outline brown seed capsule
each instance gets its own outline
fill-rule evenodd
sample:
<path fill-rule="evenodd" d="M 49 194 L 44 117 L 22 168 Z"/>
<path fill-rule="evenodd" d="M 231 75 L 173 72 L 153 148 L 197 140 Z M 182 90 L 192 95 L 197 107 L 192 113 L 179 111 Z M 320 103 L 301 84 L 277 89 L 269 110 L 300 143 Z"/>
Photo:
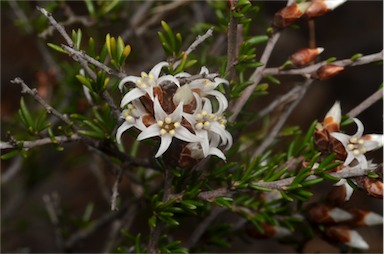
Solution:
<path fill-rule="evenodd" d="M 298 4 L 293 4 L 282 9 L 275 13 L 274 19 L 272 25 L 276 28 L 280 29 L 285 28 L 299 20 L 302 16 L 307 8 L 309 7 L 310 3 L 303 2 Z"/>
<path fill-rule="evenodd" d="M 324 80 L 329 79 L 335 76 L 344 70 L 344 67 L 339 66 L 330 64 L 329 64 L 322 66 L 317 70 L 316 75 L 319 80 Z"/>
<path fill-rule="evenodd" d="M 374 179 L 367 177 L 363 176 L 365 177 L 356 177 L 355 179 L 355 183 L 361 188 L 366 190 L 369 195 L 376 198 L 383 199 L 383 183 L 378 179 Z"/>
<path fill-rule="evenodd" d="M 303 67 L 309 65 L 318 55 L 322 53 L 324 49 L 319 47 L 314 49 L 309 48 L 305 48 L 300 50 L 296 52 L 290 56 L 290 59 L 294 66 L 299 67 Z"/>

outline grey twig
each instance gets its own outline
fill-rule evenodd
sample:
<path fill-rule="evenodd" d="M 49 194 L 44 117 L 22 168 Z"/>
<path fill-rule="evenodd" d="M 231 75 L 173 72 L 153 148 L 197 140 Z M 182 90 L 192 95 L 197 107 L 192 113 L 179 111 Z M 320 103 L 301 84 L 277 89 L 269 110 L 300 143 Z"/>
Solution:
<path fill-rule="evenodd" d="M 357 106 L 347 113 L 348 116 L 352 118 L 355 117 L 361 113 L 383 97 L 383 88 L 382 88 L 378 90 L 366 99 Z"/>
<path fill-rule="evenodd" d="M 52 225 L 54 226 L 54 230 L 56 241 L 58 247 L 61 252 L 63 252 L 64 248 L 63 232 L 60 223 L 60 219 L 61 213 L 59 205 L 59 198 L 57 194 L 58 193 L 54 193 L 50 195 L 46 194 L 43 196 L 43 200 L 45 204 L 47 212 L 51 221 Z"/>
<path fill-rule="evenodd" d="M 40 97 L 36 89 L 32 89 L 27 85 L 25 83 L 21 78 L 18 77 L 13 80 L 10 82 L 16 84 L 20 84 L 22 87 L 22 93 L 26 93 L 29 94 L 45 108 L 47 112 L 55 116 L 67 124 L 73 127 L 73 122 L 69 120 L 67 116 L 60 113 L 46 102 L 43 98 Z"/>
<path fill-rule="evenodd" d="M 277 122 L 269 132 L 268 136 L 265 138 L 261 144 L 252 155 L 252 159 L 262 154 L 269 146 L 275 139 L 281 129 L 288 118 L 291 114 L 292 112 L 300 102 L 310 85 L 311 85 L 313 81 L 314 80 L 310 79 L 306 81 L 302 87 L 298 96 L 290 106 L 286 108 L 285 112 L 280 116 Z"/>
<path fill-rule="evenodd" d="M 0 150 L 21 148 L 22 149 L 29 149 L 49 144 L 60 144 L 70 142 L 76 142 L 82 140 L 82 137 L 81 137 L 76 134 L 71 135 L 73 136 L 57 136 L 52 138 L 48 137 L 36 140 L 30 141 L 23 141 L 19 144 L 18 142 L 1 142 L 0 145 Z"/>
<path fill-rule="evenodd" d="M 237 117 L 253 92 L 256 87 L 259 83 L 263 76 L 262 73 L 265 68 L 274 47 L 277 41 L 280 36 L 280 32 L 275 32 L 269 39 L 260 60 L 260 63 L 264 65 L 259 67 L 258 67 L 252 75 L 251 74 L 250 80 L 252 81 L 252 85 L 248 86 L 242 93 L 242 94 L 239 99 L 237 99 L 235 103 L 231 108 L 230 110 L 232 114 L 228 119 L 229 123 L 235 121 Z"/>
<path fill-rule="evenodd" d="M 215 207 L 209 215 L 199 224 L 191 234 L 190 238 L 189 238 L 186 246 L 188 249 L 191 248 L 196 245 L 196 244 L 200 239 L 206 230 L 212 223 L 217 217 L 219 215 L 224 211 L 225 211 L 225 208 L 219 207 Z"/>
<path fill-rule="evenodd" d="M 206 30 L 208 31 L 203 35 L 198 35 L 195 40 L 188 48 L 185 52 L 186 55 L 188 55 L 193 51 L 194 51 L 196 47 L 202 43 L 208 38 L 212 36 L 214 27 L 209 28 L 211 29 Z"/>
<path fill-rule="evenodd" d="M 117 199 L 119 195 L 118 188 L 120 182 L 122 178 L 123 172 L 124 171 L 120 170 L 119 171 L 116 177 L 115 182 L 112 189 L 111 204 L 111 210 L 113 211 L 118 210 L 118 208 Z"/>
<path fill-rule="evenodd" d="M 287 70 L 283 70 L 279 67 L 269 68 L 265 68 L 262 72 L 263 75 L 301 75 L 306 76 L 314 74 L 320 67 L 328 63 L 327 61 L 323 61 L 316 64 L 307 67 L 296 69 Z M 343 67 L 356 66 L 363 65 L 383 60 L 383 51 L 377 53 L 363 56 L 355 60 L 349 59 L 345 59 L 332 62 L 331 64 Z"/>
<path fill-rule="evenodd" d="M 228 29 L 227 52 L 227 64 L 226 71 L 228 75 L 228 79 L 231 80 L 233 79 L 235 74 L 234 69 L 235 63 L 237 56 L 237 32 L 238 22 L 237 18 L 233 16 L 232 11 L 230 15 L 230 20 L 228 25 Z M 233 0 L 235 1 L 231 1 L 231 11 L 234 9 L 237 2 L 237 0 Z"/>
<path fill-rule="evenodd" d="M 157 245 L 162 231 L 164 227 L 164 223 L 159 221 L 156 226 L 157 227 L 151 228 L 149 237 L 148 248 L 148 253 L 157 253 Z M 162 201 L 165 202 L 169 200 L 171 196 L 172 186 L 173 174 L 169 168 L 165 168 L 164 185 L 164 192 L 163 196 Z"/>
<path fill-rule="evenodd" d="M 225 196 L 231 196 L 236 193 L 249 191 L 251 189 L 245 189 L 233 190 L 227 187 L 222 187 L 224 188 L 219 188 L 214 190 L 202 192 L 198 194 L 197 198 L 202 200 L 211 201 L 218 197 Z M 345 167 L 343 170 L 335 172 L 330 173 L 331 176 L 338 178 L 351 178 L 361 176 L 366 176 L 370 172 L 374 170 L 370 168 L 364 169 L 358 168 L 360 169 Z M 283 190 L 293 182 L 296 177 L 294 176 L 287 178 L 270 182 L 258 181 L 260 182 L 254 182 L 255 185 L 262 187 L 279 190 Z M 306 180 L 312 180 L 320 177 L 313 174 L 307 177 Z M 183 197 L 176 193 L 175 197 L 179 199 Z"/>

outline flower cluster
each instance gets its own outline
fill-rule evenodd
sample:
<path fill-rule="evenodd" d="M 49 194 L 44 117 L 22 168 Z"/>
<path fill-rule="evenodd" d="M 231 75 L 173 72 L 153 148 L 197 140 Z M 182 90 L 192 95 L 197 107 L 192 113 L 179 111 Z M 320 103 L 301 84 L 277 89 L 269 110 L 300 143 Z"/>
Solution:
<path fill-rule="evenodd" d="M 128 76 L 121 80 L 119 87 L 121 91 L 128 82 L 134 83 L 135 87 L 125 94 L 121 101 L 122 112 L 121 117 L 126 121 L 118 128 L 116 136 L 117 142 L 121 144 L 121 135 L 127 130 L 133 127 L 141 131 L 136 140 L 142 140 L 154 137 L 160 137 L 160 146 L 154 157 L 159 157 L 170 151 L 174 159 L 176 153 L 179 166 L 190 166 L 208 155 L 214 155 L 224 160 L 226 159 L 225 154 L 217 147 L 224 146 L 226 151 L 232 144 L 232 136 L 226 129 L 226 120 L 223 114 L 228 106 L 228 102 L 225 96 L 219 91 L 214 89 L 220 84 L 228 84 L 227 80 L 209 75 L 207 68 L 202 67 L 200 74 L 193 77 L 188 73 L 184 72 L 174 75 L 160 75 L 162 68 L 168 66 L 168 62 L 160 62 L 148 73 L 142 72 L 140 77 Z"/>

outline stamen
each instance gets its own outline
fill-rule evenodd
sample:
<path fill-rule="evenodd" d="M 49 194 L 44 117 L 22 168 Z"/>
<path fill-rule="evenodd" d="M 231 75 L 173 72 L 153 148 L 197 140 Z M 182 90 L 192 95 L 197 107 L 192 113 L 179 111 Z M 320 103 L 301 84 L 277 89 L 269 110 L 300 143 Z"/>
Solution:
<path fill-rule="evenodd" d="M 204 122 L 204 127 L 207 128 L 210 126 L 210 122 L 209 121 L 205 121 L 207 122 Z"/>
<path fill-rule="evenodd" d="M 356 156 L 360 155 L 360 150 L 356 149 L 354 151 L 353 149 L 353 154 Z"/>
<path fill-rule="evenodd" d="M 159 127 L 162 127 L 164 123 L 163 121 L 158 121 L 157 123 Z"/>
<path fill-rule="evenodd" d="M 204 126 L 202 122 L 200 122 L 195 125 L 196 129 L 201 130 L 203 127 Z"/>
<path fill-rule="evenodd" d="M 172 118 L 170 117 L 166 117 L 165 119 L 165 123 L 169 124 L 172 123 Z"/>
<path fill-rule="evenodd" d="M 358 141 L 356 137 L 352 137 L 350 140 L 351 143 L 357 143 L 357 141 Z"/>
<path fill-rule="evenodd" d="M 179 122 L 175 122 L 174 124 L 174 128 L 179 128 L 180 127 L 180 123 Z"/>
<path fill-rule="evenodd" d="M 175 130 L 173 129 L 169 131 L 169 134 L 172 136 L 176 135 L 175 134 Z"/>
<path fill-rule="evenodd" d="M 168 132 L 164 129 L 161 129 L 160 131 L 160 135 L 162 135 L 162 136 L 166 134 Z"/>
<path fill-rule="evenodd" d="M 360 145 L 363 145 L 365 141 L 363 139 L 359 139 L 358 142 Z"/>
<path fill-rule="evenodd" d="M 347 147 L 348 150 L 352 151 L 355 147 L 353 144 L 348 144 Z"/>

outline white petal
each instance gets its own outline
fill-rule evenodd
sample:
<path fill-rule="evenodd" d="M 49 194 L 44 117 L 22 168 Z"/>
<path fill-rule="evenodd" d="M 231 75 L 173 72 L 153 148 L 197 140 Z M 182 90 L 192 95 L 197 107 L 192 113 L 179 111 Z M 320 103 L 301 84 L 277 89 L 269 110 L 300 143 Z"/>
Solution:
<path fill-rule="evenodd" d="M 364 127 L 362 123 L 359 119 L 355 118 L 352 119 L 355 121 L 355 122 L 357 126 L 357 130 L 355 134 L 352 136 L 359 138 L 361 137 L 364 131 Z"/>
<path fill-rule="evenodd" d="M 120 81 L 120 82 L 118 86 L 120 90 L 122 90 L 125 83 L 130 82 L 132 82 L 136 84 L 137 80 L 141 79 L 139 78 L 141 77 L 133 76 L 128 76 L 124 78 Z"/>
<path fill-rule="evenodd" d="M 145 129 L 137 136 L 137 140 L 143 140 L 152 137 L 161 135 L 160 134 L 160 129 L 158 125 L 156 124 L 154 124 Z"/>
<path fill-rule="evenodd" d="M 123 107 L 132 101 L 146 94 L 146 92 L 138 88 L 134 88 L 126 94 L 124 96 L 121 102 L 120 107 Z"/>
<path fill-rule="evenodd" d="M 349 140 L 351 137 L 351 136 L 341 133 L 337 132 L 333 132 L 331 133 L 330 134 L 330 135 L 338 140 L 342 143 L 345 148 L 349 142 Z"/>
<path fill-rule="evenodd" d="M 193 94 L 195 98 L 196 103 L 196 107 L 195 112 L 200 112 L 202 109 L 202 99 L 198 94 L 194 92 Z"/>
<path fill-rule="evenodd" d="M 207 112 L 209 114 L 213 113 L 212 112 L 212 105 L 209 99 L 203 98 L 204 104 L 203 108 L 202 110 Z"/>
<path fill-rule="evenodd" d="M 354 189 L 346 182 L 345 184 L 346 192 L 345 201 L 348 201 L 353 193 Z"/>
<path fill-rule="evenodd" d="M 379 142 L 369 140 L 365 140 L 364 143 L 364 145 L 363 145 L 366 150 L 366 151 L 370 151 L 380 148 L 381 146 Z"/>
<path fill-rule="evenodd" d="M 167 116 L 167 114 L 163 109 L 160 103 L 159 102 L 158 97 L 156 97 L 154 101 L 154 109 L 155 119 L 158 121 L 163 121 Z"/>
<path fill-rule="evenodd" d="M 189 77 L 192 75 L 186 72 L 182 72 L 175 75 L 176 78 L 182 78 Z"/>
<path fill-rule="evenodd" d="M 230 134 L 217 122 L 211 122 L 211 125 L 210 130 L 215 133 L 219 135 L 222 140 L 222 144 L 224 145 L 228 143 L 227 142 L 232 140 L 232 138 Z"/>
<path fill-rule="evenodd" d="M 147 127 L 143 124 L 142 119 L 142 117 L 139 118 L 141 119 L 137 119 L 134 126 L 141 131 L 145 130 Z"/>
<path fill-rule="evenodd" d="M 229 83 L 226 79 L 220 78 L 216 78 L 214 79 L 215 83 L 215 87 L 214 85 L 215 89 L 219 84 L 221 84 L 229 85 Z"/>
<path fill-rule="evenodd" d="M 147 113 L 145 108 L 140 101 L 141 100 L 133 100 L 132 103 L 133 106 L 138 110 L 140 115 L 143 114 Z"/>
<path fill-rule="evenodd" d="M 183 108 L 183 102 L 180 102 L 176 108 L 169 116 L 174 122 L 181 122 L 182 118 Z"/>
<path fill-rule="evenodd" d="M 167 134 L 162 136 L 161 137 L 161 143 L 159 148 L 155 156 L 156 158 L 162 155 L 169 147 L 172 141 L 172 136 Z"/>
<path fill-rule="evenodd" d="M 196 130 L 196 134 L 200 139 L 201 140 L 200 143 L 203 151 L 204 157 L 207 157 L 209 155 L 210 147 L 209 143 L 208 132 L 205 130 Z"/>
<path fill-rule="evenodd" d="M 344 162 L 344 166 L 345 164 L 346 166 L 350 164 L 355 158 L 355 155 L 354 157 L 353 152 L 347 152 L 347 157 Z"/>
<path fill-rule="evenodd" d="M 161 70 L 164 66 L 168 66 L 169 64 L 167 62 L 163 61 L 164 62 L 161 62 L 154 66 L 149 73 L 150 74 L 152 74 L 156 80 L 159 76 Z"/>
<path fill-rule="evenodd" d="M 209 70 L 204 66 L 203 65 L 199 74 L 209 74 Z"/>
<path fill-rule="evenodd" d="M 383 146 L 384 140 L 384 135 L 380 134 L 368 134 L 370 135 L 365 135 L 366 139 L 369 140 L 374 141 L 379 143 L 379 147 Z"/>
<path fill-rule="evenodd" d="M 176 129 L 175 133 L 175 137 L 181 140 L 188 142 L 200 142 L 200 138 L 193 134 L 186 128 L 184 126 L 180 126 L 180 127 Z"/>
<path fill-rule="evenodd" d="M 214 155 L 225 161 L 226 161 L 226 158 L 223 152 L 217 148 L 214 147 L 210 147 L 209 152 L 210 155 Z"/>
<path fill-rule="evenodd" d="M 368 167 L 368 162 L 365 156 L 365 155 L 362 154 L 356 157 L 356 158 L 360 165 L 362 169 L 367 169 Z"/>
<path fill-rule="evenodd" d="M 228 102 L 226 97 L 220 92 L 215 90 L 211 91 L 208 94 L 215 96 L 219 104 L 219 108 L 217 114 L 220 114 L 225 111 L 225 110 L 228 106 Z"/>
<path fill-rule="evenodd" d="M 349 230 L 350 239 L 349 242 L 345 243 L 347 245 L 355 248 L 362 249 L 368 249 L 369 247 L 369 246 L 366 242 L 357 231 L 353 230 Z"/>
<path fill-rule="evenodd" d="M 225 129 L 227 140 L 227 145 L 224 150 L 226 151 L 227 150 L 231 147 L 233 143 L 233 139 L 231 134 L 227 131 Z"/>
<path fill-rule="evenodd" d="M 188 113 L 183 113 L 182 115 L 192 126 L 195 125 L 196 121 L 196 116 Z"/>
<path fill-rule="evenodd" d="M 175 84 L 180 87 L 180 84 L 178 79 L 171 75 L 166 75 L 161 77 L 157 80 L 157 84 L 159 85 L 164 82 L 167 81 L 169 81 Z"/>
<path fill-rule="evenodd" d="M 121 137 L 124 132 L 133 126 L 133 124 L 126 122 L 124 122 L 117 130 L 116 137 L 117 143 L 121 144 Z"/>

